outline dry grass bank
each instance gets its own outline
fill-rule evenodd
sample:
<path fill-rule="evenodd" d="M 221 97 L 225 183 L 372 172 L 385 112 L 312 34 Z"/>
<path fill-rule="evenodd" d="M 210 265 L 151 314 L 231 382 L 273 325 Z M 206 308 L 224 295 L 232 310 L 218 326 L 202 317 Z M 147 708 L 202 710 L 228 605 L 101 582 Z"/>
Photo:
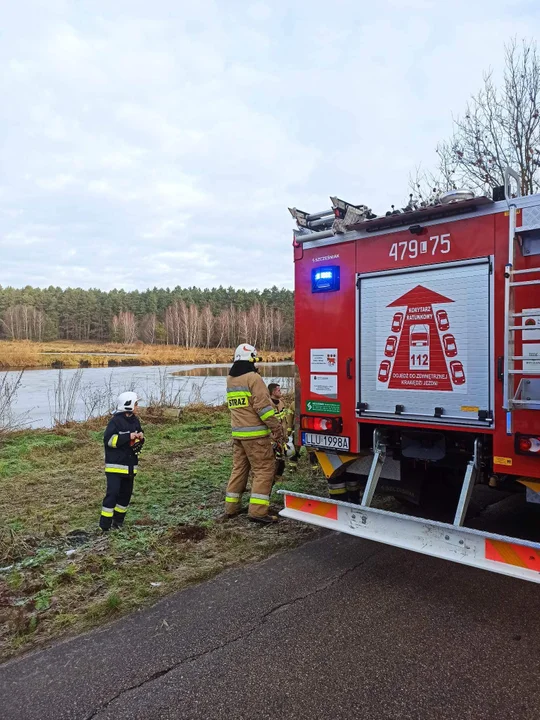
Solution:
<path fill-rule="evenodd" d="M 58 341 L 47 343 L 38 343 L 26 341 L 0 341 L 0 369 L 9 369 L 49 367 L 61 368 L 123 366 L 136 366 L 190 364 L 230 363 L 233 353 L 233 349 L 221 348 L 211 348 L 189 349 L 168 345 L 145 345 L 141 343 L 126 345 L 109 343 L 105 344 Z M 264 361 L 275 362 L 292 359 L 293 352 L 263 352 Z"/>

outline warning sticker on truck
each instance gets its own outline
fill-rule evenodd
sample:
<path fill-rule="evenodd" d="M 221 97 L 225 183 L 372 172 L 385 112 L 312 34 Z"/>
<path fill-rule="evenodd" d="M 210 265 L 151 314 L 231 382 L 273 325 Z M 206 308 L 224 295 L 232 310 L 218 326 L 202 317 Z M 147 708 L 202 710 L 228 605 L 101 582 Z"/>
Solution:
<path fill-rule="evenodd" d="M 328 348 L 324 349 L 310 349 L 310 371 L 313 373 L 318 373 L 337 372 L 338 364 L 337 365 L 338 352 L 337 348 Z"/>
<path fill-rule="evenodd" d="M 379 360 L 377 367 L 377 382 L 389 389 L 430 390 L 467 393 L 466 356 L 466 339 L 463 335 L 463 313 L 459 307 L 453 312 L 454 299 L 416 283 L 408 292 L 394 299 L 383 309 L 378 323 L 377 342 Z"/>
<path fill-rule="evenodd" d="M 337 385 L 337 375 L 327 375 L 311 374 L 310 379 L 310 393 L 330 398 L 337 399 L 338 394 Z"/>

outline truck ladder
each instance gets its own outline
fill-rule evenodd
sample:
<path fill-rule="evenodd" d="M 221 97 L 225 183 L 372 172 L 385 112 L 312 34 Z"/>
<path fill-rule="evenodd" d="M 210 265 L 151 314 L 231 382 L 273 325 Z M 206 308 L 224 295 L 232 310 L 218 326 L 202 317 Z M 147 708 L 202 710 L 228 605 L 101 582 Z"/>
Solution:
<path fill-rule="evenodd" d="M 453 525 L 457 527 L 463 526 L 474 486 L 478 478 L 482 449 L 481 438 L 477 437 L 474 442 L 473 456 L 467 465 L 455 515 Z M 386 457 L 386 448 L 384 435 L 380 429 L 375 429 L 373 437 L 373 459 L 360 506 L 368 509 L 371 505 Z"/>
<path fill-rule="evenodd" d="M 508 167 L 505 172 L 505 196 L 508 203 L 509 217 L 508 259 L 505 269 L 505 318 L 503 384 L 503 407 L 506 412 L 506 434 L 513 435 L 513 411 L 521 409 L 540 410 L 540 371 L 532 371 L 524 369 L 523 362 L 529 359 L 526 355 L 515 355 L 516 335 L 522 336 L 528 331 L 539 330 L 535 322 L 530 328 L 520 322 L 520 318 L 540 318 L 540 310 L 536 313 L 515 312 L 515 288 L 536 285 L 540 285 L 540 267 L 519 270 L 515 270 L 517 207 L 512 197 L 511 187 L 511 178 L 516 182 L 517 189 L 516 196 L 521 194 L 521 177 Z M 522 364 L 520 368 L 516 368 L 515 362 Z M 519 383 L 516 391 L 516 381 L 519 377 Z"/>

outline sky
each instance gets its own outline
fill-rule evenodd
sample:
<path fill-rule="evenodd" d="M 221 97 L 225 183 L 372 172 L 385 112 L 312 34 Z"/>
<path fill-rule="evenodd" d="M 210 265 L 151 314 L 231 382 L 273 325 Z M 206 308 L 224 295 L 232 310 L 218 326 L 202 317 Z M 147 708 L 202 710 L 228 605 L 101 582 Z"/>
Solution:
<path fill-rule="evenodd" d="M 540 29 L 540 4 L 535 0 L 381 0 L 372 3 L 361 0 L 195 0 L 0 0 L 0 91 L 4 101 L 0 110 L 0 285 L 120 288 L 233 286 L 248 289 L 293 286 L 291 205 L 312 213 L 330 207 L 330 194 L 381 213 L 407 202 L 409 175 L 418 165 L 428 169 L 436 164 L 436 143 L 451 135 L 452 117 L 463 110 L 469 96 L 481 87 L 483 71 L 491 67 L 499 75 L 504 61 L 504 45 L 511 37 L 530 38 Z"/>

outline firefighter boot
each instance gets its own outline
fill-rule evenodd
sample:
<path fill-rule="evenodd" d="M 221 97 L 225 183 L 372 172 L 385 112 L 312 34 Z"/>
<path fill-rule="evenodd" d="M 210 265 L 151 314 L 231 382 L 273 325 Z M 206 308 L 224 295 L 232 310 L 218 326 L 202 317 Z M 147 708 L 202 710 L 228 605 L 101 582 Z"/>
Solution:
<path fill-rule="evenodd" d="M 343 482 L 342 478 L 339 477 L 334 479 L 329 480 L 328 483 L 329 495 L 331 499 L 341 501 L 347 502 L 349 500 L 347 487 L 345 482 Z"/>
<path fill-rule="evenodd" d="M 108 532 L 111 528 L 113 520 L 113 510 L 103 506 L 100 517 L 99 524 L 100 529 L 104 532 Z"/>
<path fill-rule="evenodd" d="M 112 529 L 116 529 L 116 530 L 120 529 L 123 525 L 125 517 L 127 511 L 127 507 L 121 506 L 117 504 L 114 509 L 114 513 L 112 523 Z"/>
<path fill-rule="evenodd" d="M 348 498 L 348 502 L 355 504 L 360 504 L 360 482 L 355 479 L 350 480 L 346 479 L 346 486 Z M 349 477 L 349 475 L 346 476 Z"/>

